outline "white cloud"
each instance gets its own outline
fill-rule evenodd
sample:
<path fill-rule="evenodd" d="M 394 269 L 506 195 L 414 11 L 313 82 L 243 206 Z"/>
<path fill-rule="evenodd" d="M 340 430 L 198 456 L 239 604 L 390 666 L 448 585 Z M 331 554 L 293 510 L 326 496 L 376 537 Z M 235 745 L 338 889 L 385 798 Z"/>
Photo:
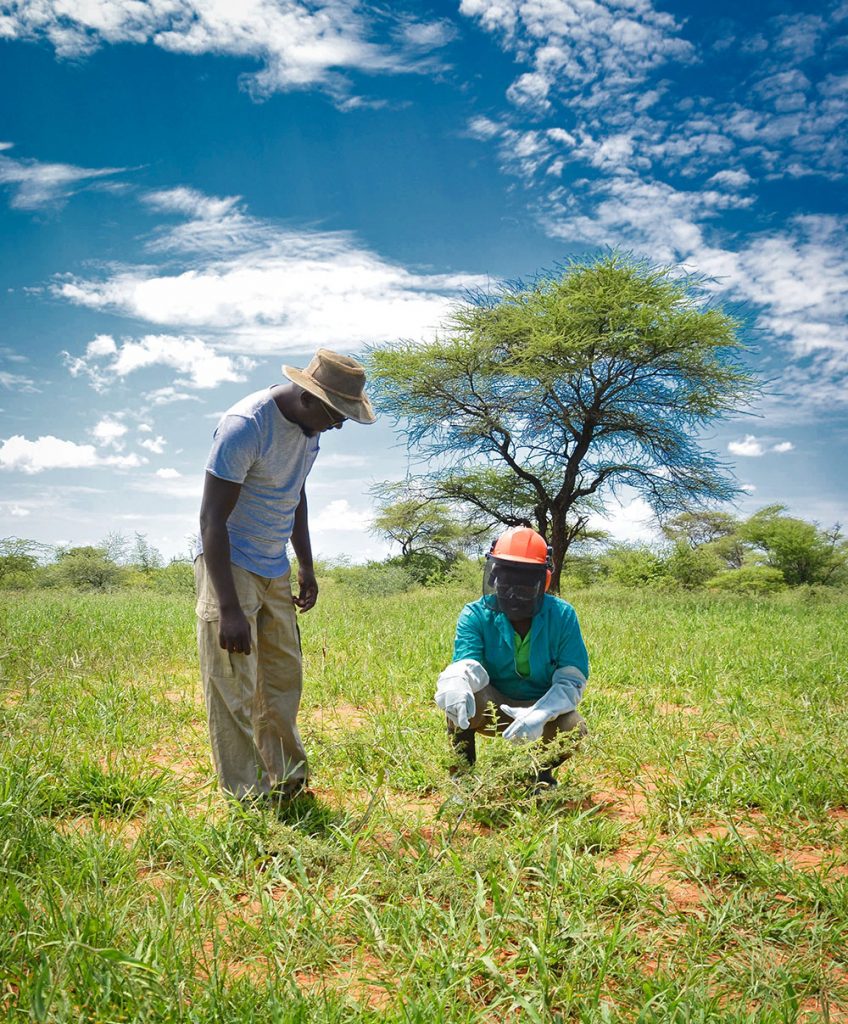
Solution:
<path fill-rule="evenodd" d="M 109 335 L 97 335 L 87 346 L 86 351 L 86 355 L 91 358 L 97 358 L 112 355 L 117 352 L 117 346 L 113 337 Z"/>
<path fill-rule="evenodd" d="M 137 478 L 133 480 L 131 486 L 134 490 L 151 493 L 172 499 L 190 501 L 197 503 L 202 495 L 204 480 L 203 475 L 192 475 L 187 477 L 181 475 L 173 476 L 169 473 L 164 476 L 160 470 L 155 475 Z"/>
<path fill-rule="evenodd" d="M 120 173 L 125 169 L 119 168 L 92 169 L 57 163 L 42 163 L 32 159 L 16 160 L 0 154 L 0 183 L 13 186 L 11 206 L 18 209 L 35 209 L 60 203 L 76 192 L 80 183 Z M 10 144 L 4 144 L 0 149 L 4 150 L 10 148 Z M 0 22 L 0 39 L 3 35 Z"/>
<path fill-rule="evenodd" d="M 787 441 L 774 444 L 770 450 L 776 453 L 785 453 L 794 450 L 794 443 Z"/>
<path fill-rule="evenodd" d="M 430 334 L 457 299 L 470 289 L 485 288 L 490 280 L 480 275 L 418 273 L 387 261 L 343 233 L 295 231 L 248 216 L 233 197 L 218 201 L 184 188 L 157 194 L 156 208 L 182 213 L 194 219 L 159 231 L 152 246 L 183 256 L 185 270 L 158 272 L 149 266 L 117 269 L 102 279 L 67 279 L 54 286 L 54 293 L 76 304 L 188 330 L 220 334 L 216 348 L 265 354 L 324 345 L 355 349 L 364 343 Z M 242 373 L 248 363 L 216 355 L 209 342 L 196 337 L 149 336 L 138 342 L 125 342 L 113 350 L 103 335 L 83 359 L 66 357 L 71 373 L 87 373 L 95 387 L 104 388 L 109 378 L 156 360 L 189 374 L 175 383 L 200 388 Z M 101 351 L 113 358 L 104 366 L 97 365 Z"/>
<path fill-rule="evenodd" d="M 747 186 L 753 180 L 747 171 L 743 169 L 726 169 L 716 173 L 709 179 L 708 183 L 720 186 L 725 185 L 732 188 L 739 188 Z"/>
<path fill-rule="evenodd" d="M 236 208 L 240 197 L 212 197 L 190 187 L 178 186 L 173 188 L 151 192 L 142 197 L 143 201 L 154 210 L 184 215 L 188 217 L 210 220 L 220 220 Z"/>
<path fill-rule="evenodd" d="M 156 470 L 156 476 L 162 479 L 176 479 L 181 477 L 182 475 L 176 468 L 166 467 Z"/>
<path fill-rule="evenodd" d="M 595 514 L 590 517 L 590 528 L 605 530 L 617 541 L 632 542 L 650 542 L 658 538 L 654 513 L 647 501 L 640 497 L 636 497 L 630 500 L 620 500 L 613 497 L 607 501 L 605 514 Z"/>
<path fill-rule="evenodd" d="M 92 435 L 98 444 L 104 447 L 114 447 L 119 449 L 123 447 L 122 439 L 126 434 L 128 430 L 127 426 L 116 419 L 105 415 L 95 426 L 92 430 Z"/>
<path fill-rule="evenodd" d="M 0 468 L 8 470 L 18 470 L 30 475 L 52 469 L 68 469 L 101 467 L 130 468 L 140 466 L 144 460 L 133 454 L 125 456 L 114 455 L 104 456 L 99 454 L 93 445 L 82 445 L 50 435 L 41 436 L 32 442 L 22 435 L 13 435 L 0 443 Z"/>
<path fill-rule="evenodd" d="M 176 402 L 191 401 L 199 401 L 198 397 L 178 390 L 170 386 L 165 386 L 151 391 L 145 394 L 145 398 L 155 406 L 171 404 Z"/>
<path fill-rule="evenodd" d="M 848 249 L 848 221 L 832 217 L 798 217 L 782 232 L 755 239 L 740 252 L 733 290 L 763 309 L 757 324 L 766 331 L 787 343 L 796 356 L 801 357 L 825 350 L 847 353 L 848 349 L 845 322 L 848 315 L 848 265 L 845 260 Z"/>
<path fill-rule="evenodd" d="M 680 26 L 671 15 L 657 10 L 646 0 L 461 0 L 460 13 L 476 21 L 487 31 L 499 37 L 503 47 L 532 68 L 516 80 L 506 93 L 513 104 L 543 112 L 549 109 L 553 93 L 567 98 L 569 106 L 592 108 L 615 97 L 632 94 L 650 72 L 670 61 L 690 61 L 693 56 L 692 45 L 678 36 Z"/>
<path fill-rule="evenodd" d="M 468 133 L 471 137 L 483 140 L 487 140 L 495 137 L 499 135 L 503 129 L 502 124 L 484 116 L 476 116 L 469 121 L 467 129 Z"/>
<path fill-rule="evenodd" d="M 764 454 L 765 448 L 762 442 L 757 439 L 754 435 L 747 434 L 742 441 L 733 441 L 728 443 L 728 451 L 732 454 L 742 457 L 758 457 Z"/>
<path fill-rule="evenodd" d="M 322 469 L 335 468 L 340 468 L 349 469 L 363 467 L 369 463 L 369 459 L 364 455 L 354 455 L 339 453 L 333 453 L 321 454 L 320 465 Z"/>
<path fill-rule="evenodd" d="M 47 39 L 62 58 L 84 57 L 103 44 L 152 44 L 168 51 L 192 55 L 211 54 L 250 58 L 260 63 L 259 70 L 242 76 L 242 85 L 257 99 L 276 92 L 320 88 L 340 101 L 351 91 L 347 71 L 375 74 L 426 73 L 442 67 L 434 52 L 454 38 L 452 24 L 443 20 L 421 21 L 385 10 L 378 15 L 374 10 L 348 0 L 326 0 L 319 6 L 300 0 L 252 0 L 248 3 L 214 2 L 207 0 L 151 0 L 143 3 L 124 0 L 42 0 L 38 3 L 6 3 L 0 16 L 0 38 Z"/>
<path fill-rule="evenodd" d="M 542 218 L 547 234 L 572 241 L 579 239 L 598 246 L 628 247 L 661 263 L 680 263 L 714 280 L 707 285 L 720 297 L 743 302 L 752 317 L 761 349 L 774 348 L 789 368 L 781 371 L 773 386 L 792 396 L 791 402 L 797 406 L 826 401 L 841 404 L 848 402 L 848 259 L 848 218 L 822 215 L 797 216 L 776 232 L 751 235 L 733 249 L 711 224 L 732 197 L 711 189 L 683 191 L 659 182 L 622 176 L 574 185 L 560 191 L 548 205 Z M 713 234 L 726 244 L 712 244 Z M 805 361 L 803 371 L 794 363 Z"/>
<path fill-rule="evenodd" d="M 23 506 L 16 504 L 4 506 L 4 511 L 9 515 L 15 518 L 25 518 L 31 515 L 31 510 Z"/>
<path fill-rule="evenodd" d="M 337 499 L 320 508 L 317 512 L 310 510 L 310 529 L 319 532 L 351 531 L 362 532 L 369 530 L 373 516 L 372 512 L 354 509 L 347 499 Z"/>
<path fill-rule="evenodd" d="M 136 341 L 128 339 L 110 347 L 102 345 L 102 335 L 87 347 L 85 357 L 74 357 L 64 352 L 66 363 L 73 376 L 87 375 L 98 390 L 103 390 L 110 381 L 127 376 L 139 370 L 157 366 L 169 367 L 179 374 L 174 383 L 178 386 L 199 389 L 213 388 L 223 382 L 244 380 L 248 371 L 254 367 L 254 361 L 246 357 L 221 355 L 211 345 L 196 337 L 161 335 L 147 335 Z M 101 358 L 107 360 L 100 365 Z"/>
<path fill-rule="evenodd" d="M 682 259 L 696 261 L 706 247 L 701 221 L 714 215 L 717 210 L 735 205 L 734 197 L 713 191 L 682 191 L 661 182 L 626 175 L 585 184 L 585 188 L 573 187 L 558 194 L 544 218 L 544 225 L 550 235 L 570 240 L 581 240 L 597 246 L 631 247 L 637 251 L 649 253 L 655 262 L 672 263 Z"/>
<path fill-rule="evenodd" d="M 139 446 L 148 450 L 155 454 L 163 454 L 166 444 L 165 438 L 159 435 L 155 438 L 144 439 L 139 442 Z"/>
<path fill-rule="evenodd" d="M 757 489 L 755 485 L 749 484 L 742 484 L 739 488 L 743 491 L 750 494 L 755 493 Z"/>
<path fill-rule="evenodd" d="M 40 389 L 36 387 L 35 383 L 32 379 L 19 374 L 11 373 L 7 371 L 0 370 L 0 387 L 13 391 L 19 391 L 29 393 L 40 393 Z"/>

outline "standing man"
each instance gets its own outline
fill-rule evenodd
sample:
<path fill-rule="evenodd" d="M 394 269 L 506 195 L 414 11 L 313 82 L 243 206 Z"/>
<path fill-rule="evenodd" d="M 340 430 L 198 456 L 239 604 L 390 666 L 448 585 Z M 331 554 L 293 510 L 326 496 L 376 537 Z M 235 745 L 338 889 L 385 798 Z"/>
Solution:
<path fill-rule="evenodd" d="M 350 421 L 367 424 L 376 419 L 364 390 L 365 370 L 357 360 L 320 348 L 304 370 L 282 366 L 287 383 L 251 394 L 228 410 L 218 424 L 207 464 L 200 516 L 200 552 L 195 562 L 199 650 L 213 759 L 222 791 L 236 799 L 269 794 L 288 800 L 307 785 L 307 760 L 296 722 L 302 687 L 302 660 L 295 606 L 305 613 L 316 604 L 318 589 L 313 566 L 304 483 L 319 450 L 318 435 Z M 293 597 L 286 546 L 290 540 L 298 561 L 298 595 Z"/>
<path fill-rule="evenodd" d="M 498 734 L 517 742 L 542 739 L 545 745 L 564 733 L 575 743 L 588 731 L 584 720 L 577 710 L 589 673 L 588 657 L 574 608 L 566 602 L 546 593 L 551 579 L 549 548 L 542 536 L 530 528 L 509 529 L 494 542 L 484 564 L 483 597 L 465 606 L 457 623 L 453 662 L 439 675 L 435 702 L 446 714 L 447 727 L 460 767 L 476 763 L 476 733 Z M 553 771 L 569 754 L 551 751 L 536 778 L 536 790 L 556 787 Z"/>

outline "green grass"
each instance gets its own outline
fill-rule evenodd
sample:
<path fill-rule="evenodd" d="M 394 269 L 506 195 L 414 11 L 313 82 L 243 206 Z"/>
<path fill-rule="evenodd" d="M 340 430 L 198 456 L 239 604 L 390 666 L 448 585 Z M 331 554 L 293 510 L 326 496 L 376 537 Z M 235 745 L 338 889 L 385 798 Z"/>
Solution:
<path fill-rule="evenodd" d="M 432 701 L 435 677 L 449 659 L 455 616 L 470 593 L 431 590 L 366 600 L 327 581 L 317 608 L 302 619 L 306 683 L 301 725 L 312 763 L 314 795 L 280 812 L 229 807 L 218 795 L 212 778 L 195 654 L 192 600 L 152 594 L 0 595 L 0 1019 L 37 1021 L 324 1022 L 744 1022 L 848 1021 L 848 604 L 795 598 L 752 599 L 588 590 L 573 595 L 592 659 L 592 676 L 582 708 L 591 734 L 561 774 L 558 792 L 535 800 L 523 786 L 535 751 L 483 740 L 477 773 L 450 782 L 443 725 Z"/>

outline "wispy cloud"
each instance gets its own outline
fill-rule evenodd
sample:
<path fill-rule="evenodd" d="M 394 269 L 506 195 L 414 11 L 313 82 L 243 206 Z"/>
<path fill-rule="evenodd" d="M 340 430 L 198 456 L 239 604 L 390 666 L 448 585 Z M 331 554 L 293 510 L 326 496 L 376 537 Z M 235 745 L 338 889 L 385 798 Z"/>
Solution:
<path fill-rule="evenodd" d="M 32 379 L 23 375 L 11 373 L 4 370 L 0 370 L 0 387 L 13 391 L 20 391 L 30 393 L 38 393 L 39 390 Z"/>
<path fill-rule="evenodd" d="M 55 284 L 54 293 L 75 304 L 145 320 L 149 323 L 203 332 L 203 342 L 194 336 L 152 336 L 118 345 L 109 335 L 93 340 L 84 358 L 67 357 L 73 373 L 87 373 L 98 387 L 107 376 L 121 375 L 154 361 L 173 366 L 187 375 L 176 383 L 195 387 L 210 386 L 217 380 L 234 379 L 247 365 L 242 357 L 213 356 L 212 346 L 233 351 L 269 354 L 285 349 L 344 344 L 353 349 L 368 341 L 430 335 L 454 302 L 468 290 L 487 286 L 489 279 L 476 274 L 422 274 L 385 260 L 344 232 L 297 231 L 250 216 L 236 197 L 217 199 L 184 187 L 148 195 L 145 202 L 156 210 L 189 218 L 158 228 L 149 246 L 153 252 L 167 251 L 171 261 L 182 260 L 184 269 L 174 272 L 147 265 L 112 269 L 102 279 L 69 278 Z"/>
<path fill-rule="evenodd" d="M 0 184 L 10 185 L 13 193 L 9 204 L 15 209 L 32 210 L 60 204 L 77 191 L 82 183 L 121 173 L 124 168 L 108 168 L 92 169 L 60 163 L 48 163 L 30 159 L 17 160 L 0 153 Z M 11 143 L 0 144 L 0 151 L 11 149 Z M 0 38 L 2 38 L 2 21 L 0 21 Z"/>
<path fill-rule="evenodd" d="M 242 75 L 241 85 L 258 99 L 277 92 L 319 88 L 343 105 L 351 99 L 349 72 L 389 75 L 432 72 L 444 66 L 437 53 L 454 37 L 455 27 L 445 19 L 418 19 L 346 0 L 325 0 L 320 6 L 301 0 L 254 0 L 250 3 L 210 3 L 203 0 L 156 0 L 150 3 L 128 3 L 123 0 L 44 0 L 36 5 L 13 0 L 0 8 L 0 39 L 47 39 L 62 58 L 81 58 L 105 44 L 151 44 L 168 51 L 192 55 L 211 54 L 248 58 L 261 64 L 258 70 Z"/>
<path fill-rule="evenodd" d="M 74 469 L 104 467 L 119 468 L 132 468 L 140 466 L 145 460 L 136 455 L 103 455 L 92 445 L 80 444 L 50 435 L 39 436 L 35 441 L 20 435 L 14 435 L 0 442 L 0 469 L 17 470 L 29 475 L 56 469 Z"/>

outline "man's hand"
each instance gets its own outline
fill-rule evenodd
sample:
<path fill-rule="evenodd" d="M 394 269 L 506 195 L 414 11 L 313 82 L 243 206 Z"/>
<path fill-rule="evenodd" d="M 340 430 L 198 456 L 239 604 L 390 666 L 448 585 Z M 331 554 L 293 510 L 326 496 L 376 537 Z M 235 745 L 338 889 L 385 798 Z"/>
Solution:
<path fill-rule="evenodd" d="M 318 585 L 313 569 L 305 569 L 299 566 L 298 571 L 298 575 L 299 595 L 293 597 L 293 602 L 299 609 L 301 613 L 305 612 L 313 608 L 316 603 L 318 595 Z"/>
<path fill-rule="evenodd" d="M 250 625 L 240 606 L 226 611 L 221 610 L 220 614 L 218 635 L 220 647 L 232 653 L 249 655 L 251 651 L 251 638 Z"/>
<path fill-rule="evenodd" d="M 519 708 L 502 704 L 500 709 L 514 721 L 503 732 L 504 739 L 519 742 L 530 742 L 539 739 L 543 733 L 544 726 L 551 717 L 549 712 L 535 707 L 525 708 Z"/>
<path fill-rule="evenodd" d="M 462 689 L 444 690 L 438 691 L 435 697 L 435 702 L 444 712 L 446 716 L 452 724 L 461 730 L 469 729 L 470 719 L 475 713 L 476 705 L 474 695 L 467 687 Z"/>

